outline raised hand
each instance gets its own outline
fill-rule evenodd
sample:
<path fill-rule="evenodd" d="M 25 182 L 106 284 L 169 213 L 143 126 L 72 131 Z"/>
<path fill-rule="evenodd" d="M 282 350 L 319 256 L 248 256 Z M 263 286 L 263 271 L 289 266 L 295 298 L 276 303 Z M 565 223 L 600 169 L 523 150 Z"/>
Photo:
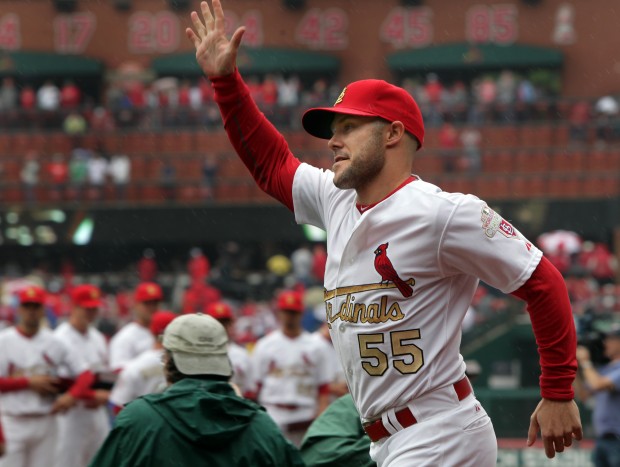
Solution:
<path fill-rule="evenodd" d="M 225 76 L 235 71 L 237 54 L 245 28 L 241 27 L 237 28 L 230 40 L 225 36 L 225 19 L 220 0 L 212 0 L 213 13 L 205 0 L 201 2 L 202 21 L 197 12 L 193 11 L 190 16 L 194 29 L 186 28 L 186 35 L 196 48 L 196 59 L 205 74 L 209 77 Z"/>

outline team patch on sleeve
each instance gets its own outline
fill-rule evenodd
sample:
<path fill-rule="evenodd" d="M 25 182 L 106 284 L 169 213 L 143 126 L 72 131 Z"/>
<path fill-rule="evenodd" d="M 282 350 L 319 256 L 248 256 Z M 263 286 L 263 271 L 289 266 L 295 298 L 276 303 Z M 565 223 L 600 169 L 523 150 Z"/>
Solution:
<path fill-rule="evenodd" d="M 528 251 L 531 251 L 531 243 L 526 240 L 509 222 L 504 219 L 497 213 L 486 205 L 481 209 L 481 216 L 482 228 L 486 236 L 492 239 L 498 231 L 507 238 L 513 238 L 523 240 Z"/>

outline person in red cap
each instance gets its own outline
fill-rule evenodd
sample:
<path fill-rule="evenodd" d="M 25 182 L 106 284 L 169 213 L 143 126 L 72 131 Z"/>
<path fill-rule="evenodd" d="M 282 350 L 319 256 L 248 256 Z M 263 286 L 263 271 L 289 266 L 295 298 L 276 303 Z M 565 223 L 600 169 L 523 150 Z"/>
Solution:
<path fill-rule="evenodd" d="M 304 307 L 302 294 L 296 291 L 286 290 L 277 295 L 276 306 L 280 329 L 272 332 L 257 341 L 251 357 L 253 395 L 260 404 L 264 406 L 289 440 L 298 446 L 310 424 L 329 404 L 329 387 L 331 383 L 326 348 L 301 326 Z"/>
<path fill-rule="evenodd" d="M 106 438 L 110 428 L 106 406 L 110 390 L 94 389 L 91 399 L 78 402 L 72 410 L 59 417 L 56 465 L 70 467 L 80 467 L 88 464 Z M 102 294 L 99 288 L 90 284 L 83 284 L 73 288 L 71 292 L 71 309 L 68 321 L 61 324 L 54 330 L 54 335 L 68 346 L 71 352 L 81 356 L 86 362 L 90 371 L 96 375 L 108 371 L 108 351 L 106 339 L 93 325 L 97 318 L 102 304 Z M 66 370 L 59 373 L 61 377 L 70 378 Z"/>
<path fill-rule="evenodd" d="M 332 106 L 310 109 L 302 116 L 302 125 L 309 134 L 325 140 L 334 160 L 331 170 L 323 170 L 300 161 L 291 152 L 285 139 L 258 109 L 236 66 L 237 54 L 245 29 L 242 25 L 228 39 L 221 0 L 201 1 L 201 15 L 192 11 L 186 35 L 195 47 L 197 62 L 211 82 L 228 137 L 260 188 L 292 210 L 298 223 L 312 225 L 327 231 L 328 257 L 324 279 L 326 319 L 356 407 L 372 443 L 369 455 L 380 465 L 496 465 L 497 444 L 491 420 L 474 395 L 460 351 L 461 324 L 480 280 L 526 301 L 539 351 L 542 371 L 540 381 L 542 400 L 531 416 L 527 444 L 532 446 L 540 431 L 548 458 L 582 438 L 581 421 L 572 386 L 576 373 L 576 334 L 570 303 L 563 278 L 537 247 L 476 196 L 447 192 L 411 173 L 416 153 L 424 145 L 424 122 L 418 106 L 408 91 L 379 79 L 363 79 L 346 85 Z M 470 442 L 470 433 L 476 427 L 476 443 Z"/>
<path fill-rule="evenodd" d="M 110 368 L 115 371 L 120 371 L 128 362 L 153 346 L 154 342 L 154 338 L 149 328 L 153 314 L 157 311 L 163 299 L 162 289 L 158 284 L 150 282 L 142 282 L 136 288 L 134 294 L 134 321 L 127 324 L 110 340 Z"/>
<path fill-rule="evenodd" d="M 217 319 L 225 328 L 228 336 L 228 353 L 234 371 L 231 382 L 237 385 L 242 394 L 247 394 L 250 390 L 250 360 L 248 352 L 242 347 L 234 342 L 234 327 L 235 317 L 231 308 L 226 302 L 215 302 L 206 306 L 205 313 Z"/>
<path fill-rule="evenodd" d="M 162 363 L 163 349 L 160 338 L 163 334 L 167 326 L 177 315 L 169 311 L 157 311 L 151 316 L 150 331 L 154 338 L 154 343 L 151 348 L 143 352 L 139 356 L 127 363 L 120 373 L 110 396 L 110 401 L 116 414 L 128 403 L 142 395 L 162 392 L 166 388 L 166 383 Z"/>
<path fill-rule="evenodd" d="M 36 286 L 28 286 L 19 291 L 18 325 L 0 331 L 0 406 L 2 410 L 0 416 L 6 439 L 6 453 L 1 465 L 32 467 L 52 464 L 55 456 L 57 433 L 57 414 L 68 411 L 81 399 L 90 400 L 94 397 L 90 387 L 94 381 L 94 376 L 80 354 L 72 350 L 50 330 L 40 325 L 44 315 L 45 290 Z M 74 379 L 68 390 L 63 392 L 62 374 Z"/>

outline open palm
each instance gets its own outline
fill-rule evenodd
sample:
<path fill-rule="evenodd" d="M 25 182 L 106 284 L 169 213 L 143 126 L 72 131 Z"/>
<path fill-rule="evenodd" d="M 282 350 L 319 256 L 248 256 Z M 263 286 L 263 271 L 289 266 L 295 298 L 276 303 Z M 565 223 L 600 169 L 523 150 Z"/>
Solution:
<path fill-rule="evenodd" d="M 213 13 L 206 1 L 201 1 L 202 20 L 196 11 L 192 11 L 190 16 L 194 29 L 186 28 L 186 35 L 196 48 L 196 60 L 207 77 L 215 77 L 230 74 L 235 70 L 237 54 L 245 28 L 241 27 L 237 28 L 230 40 L 225 36 L 225 19 L 220 0 L 212 0 Z"/>

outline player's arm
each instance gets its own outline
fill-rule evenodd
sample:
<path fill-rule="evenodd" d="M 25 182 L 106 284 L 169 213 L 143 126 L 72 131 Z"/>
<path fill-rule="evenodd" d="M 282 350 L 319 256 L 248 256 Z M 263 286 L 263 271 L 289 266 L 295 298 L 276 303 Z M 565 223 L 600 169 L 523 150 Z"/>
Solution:
<path fill-rule="evenodd" d="M 564 281 L 560 273 L 546 258 L 542 257 L 540 262 L 530 278 L 518 289 L 511 294 L 526 301 L 540 356 L 541 372 L 540 383 L 542 399 L 532 415 L 528 437 L 529 447 L 535 442 L 539 429 L 545 446 L 546 455 L 551 458 L 572 444 L 572 439 L 582 439 L 582 429 L 578 408 L 573 400 L 574 394 L 572 384 L 575 378 L 577 366 L 576 359 L 576 333 L 569 299 Z"/>
<path fill-rule="evenodd" d="M 213 13 L 206 2 L 201 2 L 202 20 L 196 12 L 191 12 L 191 19 L 194 29 L 187 28 L 186 34 L 196 49 L 196 58 L 206 76 L 211 80 L 215 93 L 215 100 L 220 108 L 226 131 L 236 151 L 261 189 L 277 199 L 293 211 L 292 188 L 294 175 L 301 162 L 291 154 L 284 138 L 263 115 L 251 98 L 248 88 L 241 78 L 236 67 L 236 59 L 238 50 L 245 28 L 241 27 L 236 30 L 230 40 L 225 36 L 224 24 L 225 20 L 220 0 L 212 0 Z"/>

